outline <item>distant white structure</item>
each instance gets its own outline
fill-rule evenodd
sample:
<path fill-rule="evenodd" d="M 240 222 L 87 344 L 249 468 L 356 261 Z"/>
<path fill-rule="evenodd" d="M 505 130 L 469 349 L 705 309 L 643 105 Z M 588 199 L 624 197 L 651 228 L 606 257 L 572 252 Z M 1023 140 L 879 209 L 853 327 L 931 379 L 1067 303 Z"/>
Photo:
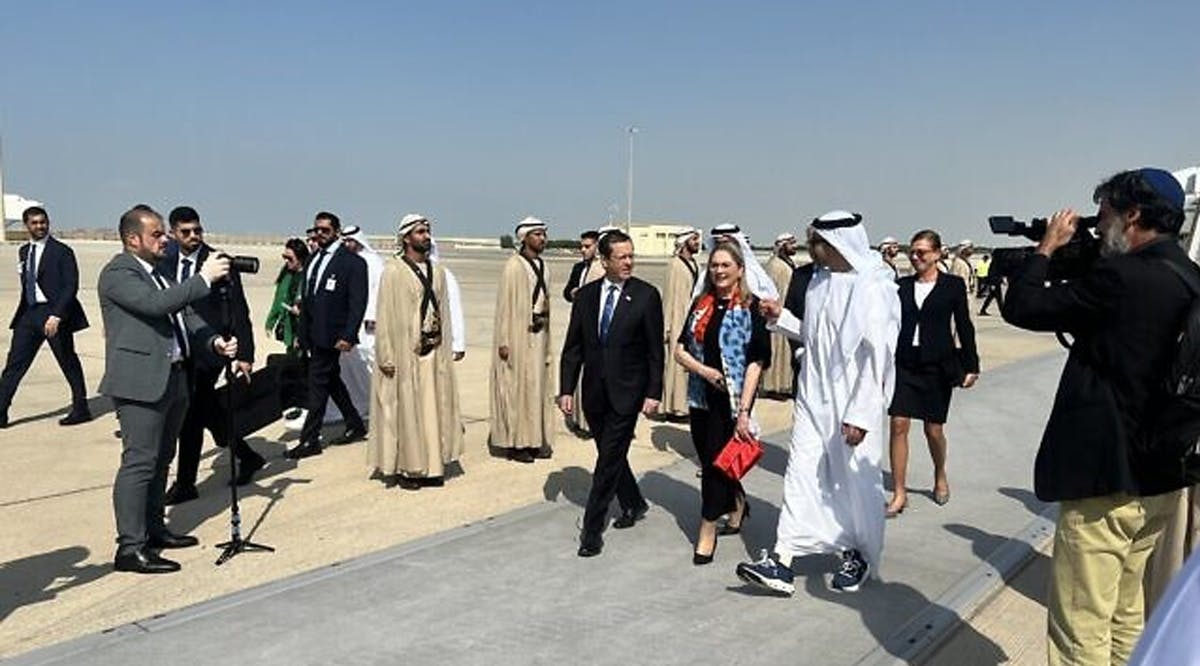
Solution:
<path fill-rule="evenodd" d="M 1187 239 L 1188 254 L 1195 261 L 1200 262 L 1200 234 L 1196 234 L 1198 222 L 1200 222 L 1200 166 L 1192 166 L 1173 172 L 1173 174 L 1183 187 L 1185 194 L 1185 220 L 1181 235 Z"/>
<path fill-rule="evenodd" d="M 648 256 L 668 257 L 675 253 L 674 241 L 676 232 L 682 227 L 687 226 L 681 223 L 658 222 L 647 224 L 629 225 L 628 233 L 633 242 L 637 255 Z"/>

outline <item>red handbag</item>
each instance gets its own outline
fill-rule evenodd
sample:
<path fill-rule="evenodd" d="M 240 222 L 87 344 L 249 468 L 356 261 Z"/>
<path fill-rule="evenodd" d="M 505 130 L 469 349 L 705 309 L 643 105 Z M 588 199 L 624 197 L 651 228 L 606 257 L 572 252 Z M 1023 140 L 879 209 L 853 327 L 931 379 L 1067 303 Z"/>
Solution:
<path fill-rule="evenodd" d="M 763 447 L 757 439 L 743 440 L 735 436 L 729 440 L 718 455 L 713 464 L 732 480 L 741 480 L 748 472 L 763 456 Z"/>

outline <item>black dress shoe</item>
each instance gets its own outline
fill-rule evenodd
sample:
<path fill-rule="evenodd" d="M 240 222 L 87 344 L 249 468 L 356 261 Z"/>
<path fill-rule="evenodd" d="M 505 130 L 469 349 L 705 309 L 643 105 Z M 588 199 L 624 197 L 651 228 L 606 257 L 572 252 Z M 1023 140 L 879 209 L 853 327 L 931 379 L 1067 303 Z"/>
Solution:
<path fill-rule="evenodd" d="M 366 429 L 362 427 L 347 428 L 343 435 L 331 441 L 330 444 L 340 446 L 362 441 L 366 439 L 368 434 Z"/>
<path fill-rule="evenodd" d="M 175 505 L 190 501 L 198 498 L 198 490 L 193 484 L 182 485 L 176 482 L 165 492 L 163 503 L 168 506 Z"/>
<path fill-rule="evenodd" d="M 64 417 L 58 421 L 60 426 L 70 426 L 85 423 L 90 421 L 94 418 L 89 411 L 85 409 L 83 410 L 73 410 Z"/>
<path fill-rule="evenodd" d="M 603 547 L 603 539 L 597 535 L 593 536 L 586 535 L 581 538 L 581 542 L 577 553 L 579 557 L 593 557 L 601 554 Z"/>
<path fill-rule="evenodd" d="M 296 460 L 322 454 L 322 449 L 320 443 L 301 443 L 285 452 L 285 458 Z"/>
<path fill-rule="evenodd" d="M 181 567 L 177 562 L 163 558 L 155 553 L 142 549 L 123 553 L 118 553 L 114 561 L 114 570 L 144 574 L 152 574 L 169 573 L 179 571 Z"/>
<path fill-rule="evenodd" d="M 8 428 L 10 424 L 7 413 L 0 413 L 0 429 Z"/>
<path fill-rule="evenodd" d="M 255 474 L 264 467 L 266 466 L 266 461 L 260 456 L 248 462 L 241 462 L 235 481 L 236 485 L 243 486 L 252 482 Z"/>
<path fill-rule="evenodd" d="M 543 446 L 534 451 L 534 457 L 538 459 L 551 459 L 553 455 L 553 449 L 549 446 Z"/>
<path fill-rule="evenodd" d="M 525 448 L 520 449 L 509 449 L 508 455 L 508 459 L 514 461 L 522 463 L 534 463 L 534 455 L 533 450 Z"/>
<path fill-rule="evenodd" d="M 638 509 L 630 511 L 623 511 L 621 515 L 612 522 L 615 529 L 625 529 L 633 527 L 636 523 L 644 518 L 648 510 L 649 506 L 644 506 Z"/>
<path fill-rule="evenodd" d="M 420 479 L 398 475 L 395 485 L 396 485 L 405 490 L 417 491 L 421 489 L 422 485 Z"/>
<path fill-rule="evenodd" d="M 149 537 L 147 541 L 147 547 L 153 549 L 175 549 L 191 547 L 198 545 L 199 541 L 196 537 L 189 535 L 180 535 L 173 533 L 168 530 L 158 535 Z"/>

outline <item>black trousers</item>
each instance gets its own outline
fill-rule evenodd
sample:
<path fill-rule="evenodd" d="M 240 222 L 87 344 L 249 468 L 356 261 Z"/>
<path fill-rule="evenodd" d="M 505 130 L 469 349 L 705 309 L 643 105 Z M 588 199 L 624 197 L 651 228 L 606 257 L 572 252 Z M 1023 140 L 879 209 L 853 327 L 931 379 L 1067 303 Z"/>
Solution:
<path fill-rule="evenodd" d="M 340 360 L 341 352 L 336 349 L 313 348 L 310 352 L 308 371 L 308 413 L 301 433 L 300 442 L 304 444 L 319 444 L 321 429 L 328 400 L 331 398 L 343 415 L 347 429 L 365 429 L 362 418 L 354 406 L 348 391 L 340 376 Z"/>
<path fill-rule="evenodd" d="M 176 483 L 180 485 L 195 485 L 200 461 L 204 431 L 213 418 L 219 418 L 226 413 L 226 406 L 217 399 L 215 386 L 222 369 L 198 368 L 192 372 L 193 387 L 189 406 L 180 430 L 178 442 L 179 446 Z M 233 454 L 237 456 L 241 464 L 262 462 L 262 458 L 240 437 L 233 442 Z M 209 428 L 215 439 L 218 435 Z M 226 442 L 217 442 L 219 446 Z"/>
<path fill-rule="evenodd" d="M 13 330 L 11 345 L 3 372 L 0 376 L 0 413 L 7 412 L 21 380 L 27 372 L 43 342 L 48 341 L 52 352 L 69 385 L 72 398 L 72 410 L 87 409 L 87 393 L 82 368 L 74 347 L 73 333 L 60 329 L 54 337 L 48 339 L 44 333 L 44 324 L 50 313 L 47 304 L 40 304 L 26 309 Z"/>
<path fill-rule="evenodd" d="M 986 288 L 986 297 L 980 309 L 981 313 L 986 312 L 990 304 L 995 300 L 1002 309 L 1004 302 L 1001 284 L 997 283 L 989 283 Z"/>
<path fill-rule="evenodd" d="M 702 410 L 693 408 L 690 412 L 690 428 L 694 445 L 701 464 L 701 514 L 704 520 L 714 521 L 736 509 L 736 499 L 745 494 L 739 481 L 731 479 L 714 465 L 715 460 L 735 431 L 736 424 L 727 409 Z"/>
<path fill-rule="evenodd" d="M 605 396 L 604 410 L 588 410 L 585 414 L 597 448 L 597 459 L 583 522 L 583 531 L 585 535 L 597 536 L 604 531 L 609 507 L 615 494 L 623 511 L 632 511 L 644 508 L 646 504 L 627 460 L 627 456 L 640 412 L 624 415 L 615 413 Z"/>

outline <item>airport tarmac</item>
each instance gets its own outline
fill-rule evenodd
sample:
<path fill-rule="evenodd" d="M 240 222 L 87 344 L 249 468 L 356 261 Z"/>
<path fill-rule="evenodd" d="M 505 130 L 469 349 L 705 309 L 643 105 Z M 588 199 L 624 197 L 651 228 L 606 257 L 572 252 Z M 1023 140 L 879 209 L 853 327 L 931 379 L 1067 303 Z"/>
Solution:
<path fill-rule="evenodd" d="M 495 283 L 506 255 L 499 251 L 448 252 L 443 259 L 462 284 L 467 321 L 468 355 L 457 367 L 467 439 L 462 476 L 450 479 L 445 488 L 406 492 L 370 479 L 363 444 L 331 448 L 324 455 L 296 462 L 281 458 L 290 438 L 278 424 L 259 431 L 249 442 L 271 461 L 253 485 L 244 489 L 242 507 L 243 528 L 257 541 L 277 547 L 275 554 L 247 553 L 218 569 L 214 545 L 228 536 L 226 453 L 206 445 L 200 480 L 201 499 L 171 509 L 168 519 L 174 530 L 198 535 L 202 547 L 172 552 L 185 568 L 178 574 L 150 577 L 113 573 L 110 565 L 115 545 L 110 490 L 120 451 L 116 421 L 105 398 L 93 397 L 94 422 L 66 429 L 56 423 L 67 403 L 66 385 L 48 349 L 44 349 L 23 383 L 9 414 L 13 427 L 0 432 L 0 446 L 6 455 L 5 483 L 0 488 L 0 657 L 12 655 L 163 614 L 237 592 L 393 548 L 548 502 L 565 502 L 586 489 L 594 454 L 591 444 L 559 429 L 554 458 L 528 466 L 490 457 L 486 449 L 489 361 Z M 100 266 L 120 248 L 116 243 L 74 241 L 81 268 L 81 300 L 93 326 L 75 338 L 89 387 L 95 390 L 103 371 L 103 345 L 95 287 Z M 995 318 L 976 318 L 986 384 L 990 372 L 1008 364 L 1052 352 L 1058 347 L 1051 337 L 1016 331 Z M 630 459 L 638 474 L 682 466 L 692 449 L 684 426 L 641 421 Z M 262 329 L 279 263 L 277 246 L 226 247 L 263 258 L 264 272 L 246 278 L 247 294 L 259 332 L 260 356 L 280 348 Z M 552 324 L 559 344 L 569 306 L 557 297 L 573 259 L 562 255 L 551 257 Z M 785 431 L 791 422 L 789 403 L 762 401 L 758 416 L 767 432 Z M 553 530 L 529 533 L 541 549 L 573 555 L 574 541 Z M 20 294 L 15 274 L 0 283 L 0 314 L 13 312 Z M 956 423 L 951 418 L 951 483 L 958 469 L 989 464 L 985 457 L 955 458 Z M 636 274 L 661 285 L 665 265 L 662 259 L 640 262 Z M 916 488 L 930 484 L 929 463 L 914 454 L 910 478 Z M 0 246 L 0 265 L 16 266 L 17 245 Z M 1019 481 L 1010 487 L 1028 494 L 1032 455 Z M 682 563 L 687 554 L 686 534 L 676 533 Z M 9 336 L 7 329 L 0 331 L 0 343 L 7 351 Z M 972 394 L 960 391 L 955 402 L 969 403 Z M 997 510 L 1026 511 L 1021 505 Z"/>

